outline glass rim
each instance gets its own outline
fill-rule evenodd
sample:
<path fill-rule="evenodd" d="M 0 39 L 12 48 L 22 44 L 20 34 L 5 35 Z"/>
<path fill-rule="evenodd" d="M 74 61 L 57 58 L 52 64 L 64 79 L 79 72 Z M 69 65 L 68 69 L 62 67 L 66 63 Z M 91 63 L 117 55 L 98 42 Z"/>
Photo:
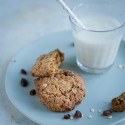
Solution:
<path fill-rule="evenodd" d="M 124 21 L 121 25 L 115 28 L 107 30 L 97 30 L 87 29 L 77 24 L 75 20 L 69 15 L 69 19 L 71 23 L 72 21 L 73 25 L 74 25 L 81 29 L 86 30 L 84 31 L 95 32 L 109 32 L 117 30 L 121 28 L 125 25 L 125 19 Z M 80 8 L 79 7 L 84 5 L 85 4 L 81 3 L 77 5 L 72 8 L 71 10 L 75 10 L 76 8 Z M 123 12 L 125 12 L 124 10 Z M 74 21 L 73 22 L 73 20 L 74 20 Z"/>

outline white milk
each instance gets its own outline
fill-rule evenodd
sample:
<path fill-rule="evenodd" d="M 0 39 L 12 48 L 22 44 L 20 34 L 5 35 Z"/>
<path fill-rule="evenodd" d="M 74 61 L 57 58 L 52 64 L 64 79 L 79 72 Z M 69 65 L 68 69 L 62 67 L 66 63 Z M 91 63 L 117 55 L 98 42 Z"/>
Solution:
<path fill-rule="evenodd" d="M 113 64 L 114 61 L 118 50 L 122 35 L 120 30 L 115 30 L 107 32 L 94 32 L 83 30 L 79 30 L 76 32 L 74 32 L 75 42 L 75 46 L 77 58 L 78 61 L 85 66 L 92 68 L 106 68 Z M 84 19 L 84 23 L 87 28 L 95 31 L 102 31 L 111 30 L 116 28 L 120 26 L 120 24 L 117 20 L 107 17 L 100 17 L 101 16 L 97 17 Z"/>

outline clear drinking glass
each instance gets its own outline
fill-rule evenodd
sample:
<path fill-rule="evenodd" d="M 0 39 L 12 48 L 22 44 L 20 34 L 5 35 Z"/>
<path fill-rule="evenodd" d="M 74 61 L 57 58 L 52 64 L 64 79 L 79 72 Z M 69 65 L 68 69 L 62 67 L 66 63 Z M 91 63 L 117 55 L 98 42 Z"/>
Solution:
<path fill-rule="evenodd" d="M 88 1 L 86 2 L 78 5 L 72 9 L 73 11 L 83 23 L 85 25 L 85 29 L 78 24 L 76 22 L 72 17 L 69 17 L 71 23 L 74 40 L 76 54 L 76 58 L 77 64 L 81 69 L 87 72 L 94 73 L 101 73 L 109 69 L 113 64 L 116 57 L 117 53 L 122 37 L 124 29 L 125 21 L 125 14 L 123 8 L 122 8 L 117 4 L 103 1 L 99 1 L 95 2 L 96 1 L 90 2 Z"/>

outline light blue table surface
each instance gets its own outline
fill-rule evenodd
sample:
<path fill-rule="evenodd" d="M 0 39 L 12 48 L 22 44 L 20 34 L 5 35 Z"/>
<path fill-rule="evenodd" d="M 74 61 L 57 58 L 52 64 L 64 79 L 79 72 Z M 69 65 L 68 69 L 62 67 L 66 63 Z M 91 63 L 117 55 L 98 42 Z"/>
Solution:
<path fill-rule="evenodd" d="M 33 42 L 39 38 L 53 32 L 64 30 L 69 30 L 70 26 L 67 14 L 65 12 L 59 5 L 56 1 L 57 0 L 0 0 L 0 55 L 0 106 L 0 125 L 37 125 L 37 124 L 30 120 L 19 112 L 11 103 L 8 98 L 5 91 L 4 81 L 5 79 L 6 70 L 9 62 L 12 56 L 16 55 L 15 54 L 26 46 Z M 71 7 L 77 3 L 79 1 L 83 1 L 81 0 L 65 0 Z M 125 0 L 119 0 L 121 7 L 125 5 Z M 125 125 L 125 121 L 124 123 L 118 124 L 121 125 Z M 123 39 L 125 39 L 125 35 L 124 33 Z"/>

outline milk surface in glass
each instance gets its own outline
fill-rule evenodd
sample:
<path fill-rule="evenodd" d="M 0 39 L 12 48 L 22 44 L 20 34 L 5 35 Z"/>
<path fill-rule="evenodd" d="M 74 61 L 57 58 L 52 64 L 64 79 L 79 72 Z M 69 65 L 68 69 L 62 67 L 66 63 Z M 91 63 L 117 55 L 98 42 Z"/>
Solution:
<path fill-rule="evenodd" d="M 77 60 L 80 64 L 82 64 L 87 67 L 100 69 L 102 68 L 106 68 L 112 65 L 114 61 L 118 50 L 122 35 L 121 35 L 120 31 L 116 30 L 115 27 L 116 28 L 120 26 L 120 23 L 115 19 L 110 17 L 102 16 L 104 17 L 98 16 L 97 17 L 93 17 L 85 18 L 84 20 L 84 24 L 87 28 L 88 30 L 91 29 L 94 31 L 88 31 L 84 30 L 80 31 L 74 33 L 75 41 L 74 40 L 75 45 Z M 100 31 L 102 32 L 97 32 Z M 109 29 L 109 33 L 108 31 Z M 105 32 L 106 31 L 108 32 Z"/>

